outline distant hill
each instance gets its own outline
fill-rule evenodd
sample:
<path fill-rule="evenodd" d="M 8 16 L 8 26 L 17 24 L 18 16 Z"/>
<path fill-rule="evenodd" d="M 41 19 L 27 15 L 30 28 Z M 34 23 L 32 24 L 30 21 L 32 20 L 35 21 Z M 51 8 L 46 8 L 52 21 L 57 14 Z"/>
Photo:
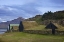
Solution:
<path fill-rule="evenodd" d="M 59 11 L 53 12 L 49 11 L 43 14 L 42 16 L 42 20 L 50 20 L 48 19 L 53 20 L 57 20 L 64 19 L 64 9 L 63 11 Z"/>
<path fill-rule="evenodd" d="M 39 19 L 40 20 L 41 18 L 42 22 L 44 20 L 59 20 L 64 19 L 64 10 L 60 11 L 52 12 L 51 11 L 45 12 L 45 13 L 41 15 L 37 15 L 31 18 L 25 20 L 34 21 Z"/>
<path fill-rule="evenodd" d="M 64 10 L 60 11 L 53 12 L 49 11 L 43 14 L 41 18 L 41 21 L 43 21 L 43 24 L 46 24 L 50 22 L 51 20 L 53 22 L 61 25 L 64 26 Z"/>
<path fill-rule="evenodd" d="M 9 24 L 19 24 L 21 20 L 22 21 L 25 19 L 21 17 L 18 18 L 10 21 L 5 22 L 1 22 L 0 24 L 0 28 L 7 28 Z"/>
<path fill-rule="evenodd" d="M 52 12 L 51 11 L 45 12 L 45 13 L 41 15 L 37 15 L 34 17 L 27 19 L 25 20 L 28 21 L 35 21 L 39 23 L 40 24 L 47 24 L 51 21 L 55 23 L 57 23 L 64 26 L 64 10 L 60 11 Z"/>
<path fill-rule="evenodd" d="M 37 16 L 30 18 L 24 20 L 26 21 L 35 21 L 41 18 L 43 16 L 41 15 L 35 15 Z"/>

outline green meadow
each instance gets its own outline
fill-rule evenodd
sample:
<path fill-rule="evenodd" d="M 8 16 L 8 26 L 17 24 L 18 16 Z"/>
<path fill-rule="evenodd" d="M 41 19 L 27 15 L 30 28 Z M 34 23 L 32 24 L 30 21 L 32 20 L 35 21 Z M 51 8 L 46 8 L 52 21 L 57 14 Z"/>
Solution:
<path fill-rule="evenodd" d="M 7 33 L 0 35 L 0 42 L 64 42 L 64 35 L 45 35 L 33 34 L 26 33 L 20 32 L 9 32 L 11 33 Z"/>

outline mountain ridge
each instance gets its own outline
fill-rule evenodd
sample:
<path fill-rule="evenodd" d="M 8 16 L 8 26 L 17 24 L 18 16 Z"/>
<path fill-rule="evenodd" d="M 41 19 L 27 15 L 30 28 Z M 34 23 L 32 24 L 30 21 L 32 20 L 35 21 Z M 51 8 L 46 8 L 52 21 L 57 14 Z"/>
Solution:
<path fill-rule="evenodd" d="M 0 28 L 8 28 L 8 25 L 11 24 L 19 24 L 20 22 L 21 21 L 26 20 L 24 18 L 20 17 L 19 18 L 11 20 L 12 21 L 2 22 L 0 24 Z"/>

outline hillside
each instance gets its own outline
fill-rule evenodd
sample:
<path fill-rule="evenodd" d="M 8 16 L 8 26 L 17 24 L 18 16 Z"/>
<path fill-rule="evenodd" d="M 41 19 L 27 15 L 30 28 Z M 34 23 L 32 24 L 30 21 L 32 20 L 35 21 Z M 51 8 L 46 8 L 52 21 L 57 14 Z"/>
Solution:
<path fill-rule="evenodd" d="M 47 12 L 42 15 L 42 20 L 49 20 L 49 19 L 53 20 L 57 20 L 64 19 L 64 9 L 63 11 L 59 11 L 53 12 L 49 11 Z"/>
<path fill-rule="evenodd" d="M 57 20 L 64 19 L 64 9 L 63 11 L 59 11 L 53 12 L 50 11 L 46 12 L 42 15 L 37 15 L 34 17 L 27 19 L 25 20 L 31 20 L 29 21 L 33 20 L 33 21 L 38 19 L 41 18 L 43 20 Z"/>
<path fill-rule="evenodd" d="M 54 12 L 48 11 L 48 12 L 43 14 L 41 20 L 45 22 L 42 23 L 46 24 L 51 21 L 60 25 L 64 26 L 64 10 L 62 11 L 58 11 Z"/>
<path fill-rule="evenodd" d="M 64 26 L 64 9 L 63 11 L 59 11 L 53 12 L 50 11 L 46 12 L 42 15 L 37 15 L 34 17 L 27 19 L 26 18 L 26 22 L 27 20 L 32 21 L 36 21 L 37 23 L 46 25 L 51 21 L 60 25 Z"/>
<path fill-rule="evenodd" d="M 31 18 L 25 19 L 25 21 L 35 21 L 42 17 L 42 15 L 37 15 Z"/>

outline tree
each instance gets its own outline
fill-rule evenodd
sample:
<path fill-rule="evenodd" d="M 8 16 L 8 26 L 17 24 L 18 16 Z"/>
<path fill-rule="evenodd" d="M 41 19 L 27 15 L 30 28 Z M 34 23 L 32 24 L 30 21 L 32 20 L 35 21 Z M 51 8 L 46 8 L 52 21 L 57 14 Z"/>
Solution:
<path fill-rule="evenodd" d="M 22 22 L 23 21 L 20 21 L 19 30 L 19 32 L 22 32 L 24 29 Z"/>
<path fill-rule="evenodd" d="M 57 20 L 64 19 L 64 11 L 60 11 L 54 12 L 49 11 L 45 13 L 42 15 L 42 20 Z"/>
<path fill-rule="evenodd" d="M 42 21 L 43 20 L 53 19 L 53 12 L 49 11 L 45 13 L 44 13 L 42 17 Z"/>

